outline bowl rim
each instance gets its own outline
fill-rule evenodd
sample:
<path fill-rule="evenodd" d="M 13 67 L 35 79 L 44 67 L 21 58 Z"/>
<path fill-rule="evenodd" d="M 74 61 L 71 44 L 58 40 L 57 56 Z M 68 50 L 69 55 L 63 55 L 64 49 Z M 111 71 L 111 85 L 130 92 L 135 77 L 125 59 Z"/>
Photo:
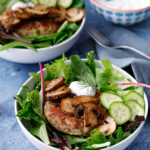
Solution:
<path fill-rule="evenodd" d="M 41 48 L 36 49 L 38 50 L 36 51 L 38 52 L 33 51 L 32 49 L 32 52 L 34 52 L 36 53 L 41 51 L 44 51 L 49 50 L 49 51 L 54 48 L 56 48 L 57 50 L 57 48 L 62 46 L 62 45 L 66 44 L 76 37 L 80 32 L 80 30 L 81 32 L 85 24 L 86 20 L 86 16 L 84 16 L 84 18 L 82 20 L 80 27 L 78 29 L 71 37 L 60 43 L 49 47 Z M 19 51 L 17 50 L 21 51 L 20 50 L 24 52 L 31 52 L 29 49 L 25 48 L 10 48 L 5 52 L 9 52 L 11 50 L 12 51 L 16 50 L 14 51 Z"/>
<path fill-rule="evenodd" d="M 120 13 L 118 12 L 123 13 L 134 13 L 140 11 L 147 10 L 145 9 L 150 9 L 150 6 L 147 6 L 143 8 L 137 9 L 131 9 L 127 10 L 117 9 L 106 6 L 103 5 L 99 3 L 95 0 L 90 0 L 91 2 L 95 4 L 95 5 L 104 9 L 105 9 L 118 13 L 116 12 Z"/>
<path fill-rule="evenodd" d="M 146 95 L 144 91 L 145 110 L 145 121 L 143 121 L 135 131 L 129 136 L 125 139 L 120 142 L 105 149 L 106 150 L 111 150 L 111 148 L 114 148 L 118 146 L 119 145 L 123 144 L 127 142 L 127 140 L 132 139 L 132 137 L 134 137 L 138 131 L 140 131 L 145 123 L 146 120 L 148 115 L 148 100 Z M 17 101 L 14 102 L 14 107 L 16 118 L 20 128 L 21 128 L 22 132 L 24 133 L 22 129 L 23 128 L 28 134 L 29 135 L 37 142 L 41 144 L 45 147 L 49 148 L 53 148 L 55 150 L 60 150 L 50 145 L 48 145 L 44 143 L 29 132 L 25 127 L 21 121 L 19 117 L 17 117 L 18 105 Z M 130 74 L 121 68 L 115 65 L 113 65 L 114 69 L 115 69 L 119 72 L 124 74 L 124 76 L 129 76 L 132 81 L 137 82 Z M 27 84 L 33 80 L 34 79 L 33 77 L 29 77 L 23 84 L 17 93 L 18 96 L 22 91 L 23 90 L 22 86 Z M 101 60 L 99 60 L 95 59 L 95 63 L 101 66 Z M 43 71 L 45 75 L 46 69 L 47 68 L 43 68 Z M 72 61 L 68 60 L 67 59 L 66 63 L 70 63 Z M 38 75 L 40 75 L 40 73 L 42 72 L 38 71 Z M 82 59 L 84 61 L 88 59 Z M 31 143 L 32 143 L 32 142 L 28 139 Z"/>

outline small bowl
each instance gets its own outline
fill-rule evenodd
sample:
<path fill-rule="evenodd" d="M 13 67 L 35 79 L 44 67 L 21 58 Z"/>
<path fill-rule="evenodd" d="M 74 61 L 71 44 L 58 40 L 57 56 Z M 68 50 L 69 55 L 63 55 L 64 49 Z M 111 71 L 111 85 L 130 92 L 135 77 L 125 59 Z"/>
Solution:
<path fill-rule="evenodd" d="M 37 138 L 30 133 L 26 128 L 30 124 L 26 121 L 22 121 L 16 116 L 17 120 L 18 123 L 21 129 L 30 142 L 38 149 L 41 150 L 58 150 L 58 149 L 51 146 L 47 145 L 42 142 Z M 138 135 L 143 127 L 145 121 L 140 124 L 140 125 L 129 137 L 117 144 L 105 149 L 106 150 L 123 150 L 130 145 L 133 141 Z M 120 68 L 118 67 L 113 65 L 114 69 L 119 72 L 123 74 L 126 78 L 131 79 L 132 82 L 137 82 L 133 77 L 126 72 Z M 31 90 L 34 88 L 34 85 L 36 82 L 34 78 L 30 77 L 23 85 L 27 85 Z M 145 119 L 147 118 L 148 110 L 148 101 L 146 96 L 144 92 L 145 108 Z M 16 115 L 20 108 L 19 104 L 15 101 L 15 113 Z M 102 66 L 101 61 L 95 60 L 96 65 L 97 67 L 101 67 Z M 25 93 L 25 89 L 21 88 L 17 94 Z M 47 70 L 43 69 L 44 75 L 46 75 L 46 71 Z M 67 62 L 67 64 L 69 64 L 71 63 L 69 59 Z M 38 72 L 39 78 L 40 76 L 40 72 Z"/>
<path fill-rule="evenodd" d="M 60 56 L 64 53 L 68 51 L 75 43 L 79 38 L 81 33 L 83 30 L 85 23 L 86 18 L 83 18 L 82 22 L 78 30 L 68 39 L 56 45 L 49 47 L 37 49 L 39 51 L 37 52 L 36 52 L 32 50 L 21 48 L 11 48 L 7 50 L 0 52 L 0 57 L 7 60 L 14 62 L 21 63 L 29 64 L 32 63 L 45 62 L 49 60 L 53 59 Z"/>
<path fill-rule="evenodd" d="M 90 0 L 90 2 L 92 6 L 98 13 L 99 14 L 103 16 L 104 16 L 105 19 L 115 24 L 124 25 L 132 25 L 140 22 L 148 18 L 149 16 L 150 18 L 150 6 L 140 9 L 130 10 L 126 10 L 116 9 L 105 6 L 101 4 L 100 5 L 100 0 L 98 3 L 98 0 Z"/>

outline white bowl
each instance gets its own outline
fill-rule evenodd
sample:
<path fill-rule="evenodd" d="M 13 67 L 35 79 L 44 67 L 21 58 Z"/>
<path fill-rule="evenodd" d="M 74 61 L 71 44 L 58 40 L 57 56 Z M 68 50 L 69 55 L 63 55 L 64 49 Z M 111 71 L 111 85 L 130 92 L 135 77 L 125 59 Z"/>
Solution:
<path fill-rule="evenodd" d="M 85 23 L 85 18 L 84 18 L 79 28 L 69 39 L 65 40 L 65 41 L 53 46 L 44 48 L 36 49 L 39 51 L 37 52 L 36 52 L 32 50 L 20 48 L 11 48 L 7 50 L 0 52 L 0 57 L 7 60 L 14 62 L 21 63 L 27 63 L 25 64 L 33 63 L 44 62 L 55 58 L 60 56 L 64 53 L 66 52 L 73 46 L 80 36 L 81 33 L 84 27 Z"/>
<path fill-rule="evenodd" d="M 25 126 L 27 126 L 27 121 L 23 122 L 17 117 L 17 121 L 21 129 L 30 142 L 38 149 L 41 150 L 58 150 L 58 149 L 51 146 L 45 144 L 35 137 L 27 130 Z M 135 138 L 137 137 L 141 130 L 145 122 L 145 121 L 140 124 L 140 125 L 132 135 L 131 135 L 127 138 L 121 142 L 108 148 L 105 149 L 107 150 L 123 150 L 132 143 Z M 121 73 L 127 78 L 131 79 L 132 82 L 137 82 L 133 77 L 126 72 L 121 69 L 118 67 L 113 65 L 114 69 L 119 72 Z M 23 85 L 27 85 L 31 90 L 33 89 L 34 85 L 36 82 L 34 78 L 30 77 Z M 148 110 L 148 101 L 146 96 L 144 92 L 145 108 L 145 118 L 147 118 Z M 17 111 L 19 110 L 19 105 L 16 101 L 15 104 L 15 113 L 17 116 Z M 102 66 L 101 61 L 95 60 L 96 66 L 98 67 Z M 25 89 L 21 88 L 17 94 L 25 93 Z M 44 76 L 46 74 L 46 70 L 44 69 L 43 68 L 44 72 Z M 67 62 L 69 65 L 70 61 L 70 60 L 68 60 Z M 38 72 L 39 77 L 40 76 L 40 72 Z"/>

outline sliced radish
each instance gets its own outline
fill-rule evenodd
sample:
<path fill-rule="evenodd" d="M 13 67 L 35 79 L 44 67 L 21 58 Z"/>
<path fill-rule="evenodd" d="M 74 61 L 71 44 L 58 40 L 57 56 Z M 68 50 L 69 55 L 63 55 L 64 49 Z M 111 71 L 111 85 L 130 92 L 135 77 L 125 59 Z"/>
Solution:
<path fill-rule="evenodd" d="M 39 62 L 39 65 L 41 73 L 41 83 L 42 97 L 42 112 L 44 112 L 44 78 L 43 71 L 42 64 L 43 63 Z"/>

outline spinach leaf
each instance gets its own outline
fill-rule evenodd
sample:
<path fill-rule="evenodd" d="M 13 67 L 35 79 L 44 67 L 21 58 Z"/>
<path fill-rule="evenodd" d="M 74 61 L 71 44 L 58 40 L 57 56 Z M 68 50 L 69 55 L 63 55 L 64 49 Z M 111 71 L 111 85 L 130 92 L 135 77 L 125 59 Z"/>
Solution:
<path fill-rule="evenodd" d="M 84 82 L 89 84 L 90 85 L 94 87 L 96 86 L 94 74 L 93 73 L 87 65 L 81 60 L 79 56 L 75 55 L 72 55 L 70 58 L 71 62 L 72 71 L 74 75 L 77 80 L 80 80 Z"/>
<path fill-rule="evenodd" d="M 86 65 L 90 68 L 94 75 L 95 77 L 96 75 L 96 66 L 94 60 L 94 51 L 89 51 L 91 52 L 88 52 L 86 56 L 87 58 Z"/>

